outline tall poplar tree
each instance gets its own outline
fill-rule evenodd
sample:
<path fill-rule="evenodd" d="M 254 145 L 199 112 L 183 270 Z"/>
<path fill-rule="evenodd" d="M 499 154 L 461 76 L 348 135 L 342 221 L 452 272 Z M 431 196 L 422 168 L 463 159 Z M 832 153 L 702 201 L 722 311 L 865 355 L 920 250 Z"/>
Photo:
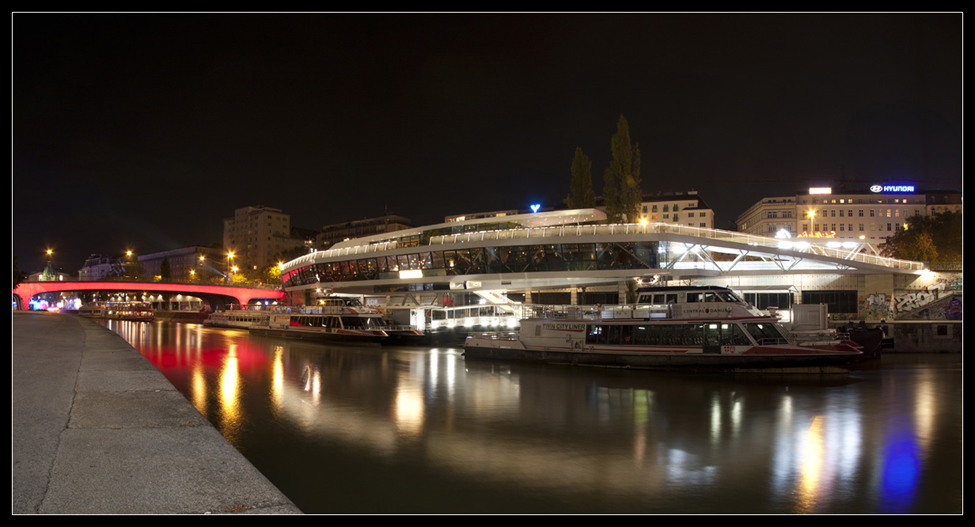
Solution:
<path fill-rule="evenodd" d="M 640 155 L 638 146 L 631 143 L 628 123 L 622 114 L 617 124 L 617 131 L 611 138 L 612 161 L 604 174 L 604 202 L 608 219 L 612 222 L 625 220 L 632 222 L 638 221 L 640 216 L 640 204 L 642 200 L 642 193 L 640 173 Z"/>
<path fill-rule="evenodd" d="M 596 199 L 592 184 L 591 166 L 591 162 L 587 156 L 586 157 L 580 147 L 576 147 L 575 154 L 571 167 L 571 173 L 570 194 L 567 199 L 567 203 L 570 208 L 574 209 L 595 207 Z"/>

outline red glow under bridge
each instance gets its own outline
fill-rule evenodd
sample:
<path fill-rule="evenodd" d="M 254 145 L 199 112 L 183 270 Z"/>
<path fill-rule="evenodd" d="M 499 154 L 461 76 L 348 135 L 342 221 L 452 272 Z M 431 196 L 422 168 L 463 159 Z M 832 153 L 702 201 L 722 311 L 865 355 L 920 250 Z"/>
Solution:
<path fill-rule="evenodd" d="M 79 281 L 47 281 L 43 282 L 22 282 L 13 289 L 13 294 L 18 300 L 18 307 L 23 309 L 33 296 L 44 293 L 76 292 L 87 291 L 148 293 L 168 293 L 195 296 L 210 302 L 241 304 L 246 304 L 255 299 L 268 299 L 274 301 L 280 301 L 286 297 L 286 293 L 279 290 L 232 286 L 182 284 L 170 283 Z"/>

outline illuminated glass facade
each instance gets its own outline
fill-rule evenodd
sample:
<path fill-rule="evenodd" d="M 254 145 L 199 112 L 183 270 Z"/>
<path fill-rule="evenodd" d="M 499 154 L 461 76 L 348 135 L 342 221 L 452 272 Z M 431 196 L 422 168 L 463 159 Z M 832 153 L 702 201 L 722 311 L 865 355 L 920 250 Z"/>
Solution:
<path fill-rule="evenodd" d="M 654 270 L 659 269 L 658 255 L 659 241 L 638 242 L 577 243 L 471 247 L 462 249 L 426 250 L 397 255 L 376 253 L 370 256 L 307 264 L 282 275 L 284 288 L 314 285 L 320 283 L 399 279 L 402 271 L 419 271 L 421 277 L 455 276 L 489 274 L 581 271 Z"/>

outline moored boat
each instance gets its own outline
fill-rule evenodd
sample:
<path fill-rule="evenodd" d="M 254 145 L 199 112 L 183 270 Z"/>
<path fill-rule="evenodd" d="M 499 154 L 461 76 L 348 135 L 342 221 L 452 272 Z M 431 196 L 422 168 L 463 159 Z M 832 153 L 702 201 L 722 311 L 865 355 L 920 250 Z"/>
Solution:
<path fill-rule="evenodd" d="M 119 302 L 115 303 L 111 302 L 108 305 L 105 318 L 120 320 L 150 322 L 154 320 L 154 311 L 151 304 L 142 302 Z"/>
<path fill-rule="evenodd" d="M 849 364 L 862 356 L 854 342 L 840 341 L 800 345 L 775 318 L 744 303 L 730 289 L 713 287 L 686 287 L 682 288 L 659 288 L 664 303 L 656 303 L 656 296 L 648 296 L 652 304 L 630 306 L 611 314 L 597 312 L 587 316 L 585 310 L 573 309 L 562 316 L 523 319 L 517 333 L 470 334 L 465 342 L 465 357 L 473 359 L 496 359 L 628 368 L 821 373 L 845 373 Z"/>
<path fill-rule="evenodd" d="M 249 331 L 256 335 L 280 337 L 292 339 L 379 345 L 383 341 L 389 338 L 389 334 L 384 330 L 383 314 L 377 310 L 363 306 L 353 299 L 337 298 L 324 301 L 322 305 L 302 309 L 290 308 L 280 312 L 271 312 L 264 322 L 249 327 Z"/>
<path fill-rule="evenodd" d="M 242 310 L 218 311 L 209 314 L 203 324 L 210 327 L 229 328 L 248 329 L 252 327 L 267 323 L 270 313 L 265 310 L 261 310 L 244 309 Z"/>
<path fill-rule="evenodd" d="M 78 313 L 81 316 L 89 318 L 106 318 L 107 307 L 102 304 L 88 304 L 79 308 Z"/>

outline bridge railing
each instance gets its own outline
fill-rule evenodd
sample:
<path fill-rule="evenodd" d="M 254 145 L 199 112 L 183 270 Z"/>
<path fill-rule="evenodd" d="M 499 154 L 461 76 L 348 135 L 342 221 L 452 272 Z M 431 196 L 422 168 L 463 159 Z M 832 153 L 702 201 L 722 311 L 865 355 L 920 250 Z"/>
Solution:
<path fill-rule="evenodd" d="M 776 251 L 786 251 L 840 259 L 908 271 L 920 271 L 924 269 L 924 263 L 883 257 L 860 252 L 864 244 L 852 242 L 841 243 L 837 242 L 814 243 L 799 239 L 784 240 L 723 230 L 663 223 L 630 223 L 626 224 L 588 224 L 491 230 L 430 236 L 428 246 L 490 241 L 517 240 L 539 240 L 545 238 L 556 238 L 650 234 L 671 234 L 713 240 L 720 242 L 766 248 Z M 380 252 L 418 246 L 414 242 L 402 243 L 396 239 L 384 242 L 360 245 L 311 253 L 288 263 L 287 268 L 299 267 L 320 258 L 342 257 L 374 254 Z"/>

